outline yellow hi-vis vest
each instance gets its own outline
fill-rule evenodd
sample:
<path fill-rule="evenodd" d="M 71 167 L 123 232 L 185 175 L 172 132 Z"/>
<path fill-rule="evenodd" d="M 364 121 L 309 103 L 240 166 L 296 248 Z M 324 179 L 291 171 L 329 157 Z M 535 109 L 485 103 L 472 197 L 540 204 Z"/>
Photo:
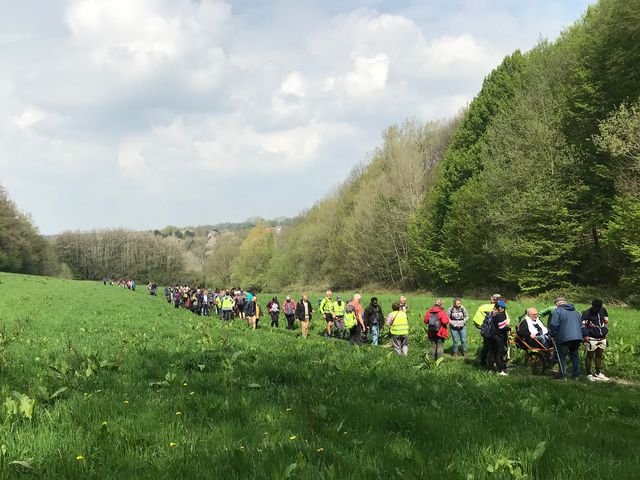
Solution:
<path fill-rule="evenodd" d="M 332 303 L 333 303 L 332 299 L 330 299 L 326 297 L 324 297 L 321 302 L 320 306 L 320 310 L 322 314 L 330 314 L 332 310 Z"/>
<path fill-rule="evenodd" d="M 345 328 L 349 329 L 355 326 L 357 322 L 356 320 L 356 316 L 355 312 L 348 312 L 344 314 L 344 318 Z"/>
<path fill-rule="evenodd" d="M 408 335 L 409 331 L 409 327 L 407 313 L 403 311 L 397 311 L 393 316 L 393 323 L 390 329 L 390 333 L 394 335 Z"/>
<path fill-rule="evenodd" d="M 222 301 L 222 309 L 225 310 L 231 310 L 233 307 L 233 299 L 229 296 L 225 296 Z"/>
<path fill-rule="evenodd" d="M 339 303 L 342 303 L 339 305 L 337 301 L 332 304 L 332 312 L 335 317 L 343 317 L 345 313 L 346 305 L 347 304 L 343 301 Z"/>

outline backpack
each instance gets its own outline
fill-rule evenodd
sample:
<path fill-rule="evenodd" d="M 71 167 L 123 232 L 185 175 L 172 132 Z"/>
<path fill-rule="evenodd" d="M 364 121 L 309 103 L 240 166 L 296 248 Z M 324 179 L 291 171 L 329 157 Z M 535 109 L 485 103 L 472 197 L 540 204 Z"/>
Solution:
<path fill-rule="evenodd" d="M 481 327 L 481 333 L 482 337 L 486 338 L 490 338 L 496 335 L 496 330 L 493 318 L 489 312 L 485 317 Z"/>
<path fill-rule="evenodd" d="M 284 310 L 286 315 L 293 315 L 294 313 L 295 308 L 295 304 L 293 301 L 289 301 L 284 303 Z"/>
<path fill-rule="evenodd" d="M 429 333 L 430 332 L 436 333 L 440 330 L 441 326 L 441 323 L 438 317 L 438 312 L 431 312 L 428 319 L 428 324 L 427 324 Z"/>

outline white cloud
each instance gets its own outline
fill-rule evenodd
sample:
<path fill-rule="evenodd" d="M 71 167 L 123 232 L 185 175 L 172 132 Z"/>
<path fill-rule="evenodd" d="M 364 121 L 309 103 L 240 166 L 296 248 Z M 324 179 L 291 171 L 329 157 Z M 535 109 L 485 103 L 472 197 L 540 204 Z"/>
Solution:
<path fill-rule="evenodd" d="M 96 65 L 110 69 L 124 75 L 145 74 L 158 67 L 172 64 L 181 58 L 187 52 L 197 50 L 211 38 L 230 15 L 230 6 L 224 2 L 215 0 L 162 2 L 158 0 L 76 0 L 69 9 L 66 20 L 71 33 L 71 42 L 78 49 L 87 53 Z"/>
<path fill-rule="evenodd" d="M 22 112 L 19 116 L 14 117 L 14 122 L 19 128 L 24 129 L 28 128 L 43 120 L 47 117 L 46 113 L 39 109 L 35 107 L 29 107 Z"/>
<path fill-rule="evenodd" d="M 378 91 L 383 89 L 386 85 L 389 70 L 390 60 L 389 56 L 385 52 L 372 57 L 364 57 L 360 56 L 355 59 L 353 70 L 342 77 L 337 79 L 337 85 L 343 89 L 349 96 L 356 97 L 365 97 L 373 94 Z"/>
<path fill-rule="evenodd" d="M 67 0 L 63 2 L 20 1 L 2 12 L 0 42 L 0 167 L 9 173 L 2 178 L 23 209 L 30 211 L 46 233 L 82 226 L 123 225 L 138 228 L 151 217 L 157 225 L 217 221 L 219 217 L 187 219 L 182 215 L 191 206 L 205 200 L 237 215 L 293 215 L 331 189 L 358 162 L 380 142 L 380 131 L 411 116 L 431 120 L 454 114 L 476 94 L 484 76 L 508 53 L 517 48 L 528 48 L 536 42 L 539 32 L 557 32 L 560 26 L 579 15 L 580 7 L 569 8 L 557 0 L 540 0 L 535 7 L 518 5 L 506 9 L 503 2 L 462 1 L 453 9 L 446 0 L 406 0 L 401 8 L 392 2 L 348 0 L 277 2 L 262 0 L 229 3 L 222 0 Z M 179 203 L 138 217 L 138 209 L 112 209 L 114 194 L 139 204 L 179 198 Z M 240 194 L 236 182 L 215 181 L 228 171 L 256 173 L 245 178 Z M 84 204 L 93 205 L 92 219 L 83 221 Z M 313 180 L 291 183 L 289 173 Z M 384 13 L 361 6 L 384 5 Z M 40 202 L 44 191 L 51 202 Z"/>

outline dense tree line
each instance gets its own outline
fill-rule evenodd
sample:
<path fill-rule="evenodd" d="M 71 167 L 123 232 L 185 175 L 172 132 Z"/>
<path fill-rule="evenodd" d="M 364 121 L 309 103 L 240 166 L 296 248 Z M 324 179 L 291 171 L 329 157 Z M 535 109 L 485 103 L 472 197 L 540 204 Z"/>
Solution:
<path fill-rule="evenodd" d="M 56 237 L 56 248 L 59 259 L 69 266 L 75 278 L 81 279 L 122 278 L 131 278 L 144 282 L 152 280 L 157 282 L 168 283 L 182 280 L 185 275 L 183 252 L 175 239 L 165 239 L 146 232 L 137 232 L 118 229 L 86 232 L 65 232 Z"/>
<path fill-rule="evenodd" d="M 48 241 L 40 235 L 28 216 L 20 212 L 13 201 L 9 198 L 7 193 L 0 185 L 0 271 L 44 275 L 56 275 L 60 270 L 52 247 Z"/>
<path fill-rule="evenodd" d="M 632 137 L 632 118 L 638 111 L 625 105 L 636 101 L 640 92 L 640 45 L 639 40 L 640 2 L 602 0 L 554 43 L 543 42 L 523 56 L 519 51 L 508 57 L 485 81 L 481 91 L 471 104 L 442 163 L 442 176 L 424 197 L 411 222 L 412 261 L 418 284 L 429 287 L 443 286 L 470 287 L 492 284 L 532 294 L 573 284 L 616 286 L 622 275 L 629 280 L 635 267 L 632 249 L 623 247 L 632 240 L 613 240 L 621 224 L 632 228 L 627 208 L 633 191 L 624 183 L 638 175 L 627 149 Z"/>

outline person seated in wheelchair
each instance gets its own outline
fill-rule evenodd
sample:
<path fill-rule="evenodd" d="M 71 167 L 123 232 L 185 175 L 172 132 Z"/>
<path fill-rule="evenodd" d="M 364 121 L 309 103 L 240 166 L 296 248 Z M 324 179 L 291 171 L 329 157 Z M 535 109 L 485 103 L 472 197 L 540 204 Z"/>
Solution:
<path fill-rule="evenodd" d="M 552 345 L 547 327 L 540 321 L 537 309 L 533 307 L 528 308 L 524 317 L 518 326 L 517 331 L 517 336 L 519 337 L 520 343 L 525 349 L 542 349 L 546 350 L 551 348 Z"/>

